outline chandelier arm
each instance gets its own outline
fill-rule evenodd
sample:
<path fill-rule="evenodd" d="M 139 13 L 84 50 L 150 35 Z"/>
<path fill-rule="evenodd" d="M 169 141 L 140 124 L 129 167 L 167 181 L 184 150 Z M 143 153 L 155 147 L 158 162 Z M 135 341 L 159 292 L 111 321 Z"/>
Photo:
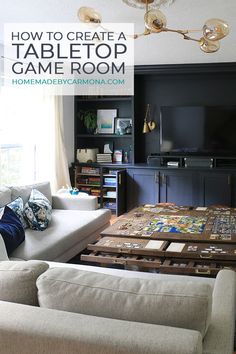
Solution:
<path fill-rule="evenodd" d="M 176 33 L 182 35 L 185 40 L 189 40 L 193 41 L 200 42 L 200 39 L 197 39 L 189 36 L 188 33 L 192 31 L 186 30 L 177 30 L 168 28 L 164 27 L 166 28 L 162 28 L 161 32 L 171 32 Z"/>
<path fill-rule="evenodd" d="M 147 29 L 145 29 L 143 33 L 137 33 L 130 35 L 132 34 L 126 34 L 125 32 L 125 36 L 130 38 L 137 39 L 140 37 L 145 36 L 151 34 L 151 32 Z M 110 31 L 106 28 L 100 23 L 99 26 L 101 29 L 107 32 L 108 32 Z M 115 32 L 113 33 L 117 34 L 119 33 Z"/>

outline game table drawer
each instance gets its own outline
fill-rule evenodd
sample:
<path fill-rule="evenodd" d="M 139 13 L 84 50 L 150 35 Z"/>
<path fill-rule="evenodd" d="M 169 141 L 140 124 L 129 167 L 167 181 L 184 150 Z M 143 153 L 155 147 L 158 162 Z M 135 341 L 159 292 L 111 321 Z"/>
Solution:
<path fill-rule="evenodd" d="M 191 258 L 205 260 L 210 260 L 235 261 L 236 259 L 236 245 L 223 244 L 193 243 L 181 243 L 171 242 L 165 249 L 165 258 Z"/>
<path fill-rule="evenodd" d="M 191 260 L 179 259 L 166 259 L 160 266 L 160 273 L 173 274 L 199 275 L 206 276 L 216 276 L 219 271 L 224 268 L 233 269 L 234 271 L 236 267 L 235 264 L 227 262 L 225 263 L 219 263 L 212 261 L 213 262 Z"/>
<path fill-rule="evenodd" d="M 137 266 L 141 268 L 156 268 L 158 269 L 163 262 L 164 261 L 157 257 L 146 256 L 142 256 L 130 255 L 113 253 L 109 253 L 93 251 L 88 254 L 82 254 L 81 256 L 81 260 L 83 261 L 94 262 L 102 264 L 112 265 L 117 264 L 115 265 L 130 266 Z"/>
<path fill-rule="evenodd" d="M 159 256 L 164 256 L 164 249 L 168 246 L 169 242 L 160 240 L 147 240 L 131 238 L 127 239 L 126 238 L 110 237 L 104 237 L 94 244 L 88 244 L 87 249 L 90 250 L 105 252 L 111 253 L 132 254 L 138 255 Z"/>

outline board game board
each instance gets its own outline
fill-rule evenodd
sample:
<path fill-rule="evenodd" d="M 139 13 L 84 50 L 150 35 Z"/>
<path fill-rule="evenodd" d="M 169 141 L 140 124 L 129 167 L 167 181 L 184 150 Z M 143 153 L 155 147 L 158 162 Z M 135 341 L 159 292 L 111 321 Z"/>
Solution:
<path fill-rule="evenodd" d="M 155 232 L 153 231 L 159 232 L 180 233 L 201 234 L 203 231 L 207 221 L 207 217 L 200 217 L 185 215 L 181 216 L 173 215 L 160 215 L 152 219 L 146 227 L 144 227 L 144 231 L 151 232 Z"/>

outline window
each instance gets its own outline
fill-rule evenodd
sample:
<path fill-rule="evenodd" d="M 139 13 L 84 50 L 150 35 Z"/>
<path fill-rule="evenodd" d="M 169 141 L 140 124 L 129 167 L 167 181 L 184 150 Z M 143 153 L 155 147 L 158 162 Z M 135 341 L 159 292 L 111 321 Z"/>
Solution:
<path fill-rule="evenodd" d="M 37 180 L 50 180 L 54 172 L 54 153 L 55 145 L 54 122 L 54 104 L 53 97 L 48 96 L 44 97 L 42 93 L 33 94 L 28 91 L 22 93 L 22 90 L 3 88 L 0 94 L 0 184 L 20 184 L 31 183 Z"/>

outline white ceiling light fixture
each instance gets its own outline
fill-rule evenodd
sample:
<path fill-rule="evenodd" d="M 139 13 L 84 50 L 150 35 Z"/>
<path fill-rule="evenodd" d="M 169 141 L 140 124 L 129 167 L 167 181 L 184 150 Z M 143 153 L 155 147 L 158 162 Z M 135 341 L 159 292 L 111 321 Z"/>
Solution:
<path fill-rule="evenodd" d="M 158 9 L 160 6 L 165 5 L 170 5 L 176 0 L 148 0 L 149 9 Z M 122 0 L 123 2 L 129 6 L 136 8 L 144 9 L 146 6 L 146 0 Z"/>
<path fill-rule="evenodd" d="M 176 0 L 121 0 L 127 5 L 131 7 L 143 9 L 145 10 L 144 19 L 144 29 L 143 33 L 133 35 L 135 39 L 152 34 L 157 34 L 163 32 L 169 32 L 176 33 L 182 36 L 185 40 L 197 42 L 203 52 L 208 53 L 213 53 L 219 50 L 220 46 L 220 40 L 227 36 L 229 33 L 229 25 L 223 20 L 215 18 L 207 20 L 201 29 L 195 30 L 187 29 L 189 30 L 173 29 L 167 27 L 167 21 L 165 15 L 158 9 L 163 5 L 170 5 Z M 77 14 L 81 22 L 102 24 L 102 17 L 95 9 L 88 7 L 81 7 Z M 200 38 L 195 38 L 190 35 L 192 33 L 196 33 L 198 32 L 202 32 Z"/>

